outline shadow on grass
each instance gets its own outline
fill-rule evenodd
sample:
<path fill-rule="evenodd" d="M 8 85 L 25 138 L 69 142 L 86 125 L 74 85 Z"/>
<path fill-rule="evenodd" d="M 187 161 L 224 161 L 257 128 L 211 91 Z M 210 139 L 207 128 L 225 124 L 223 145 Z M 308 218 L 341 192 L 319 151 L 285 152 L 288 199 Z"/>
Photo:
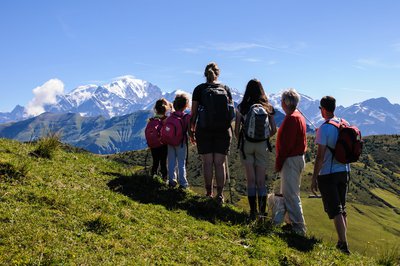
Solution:
<path fill-rule="evenodd" d="M 293 248 L 299 251 L 304 252 L 308 252 L 312 250 L 316 244 L 318 244 L 322 242 L 321 240 L 314 237 L 315 236 L 309 237 L 307 237 L 299 235 L 290 230 L 286 230 L 283 228 L 282 232 L 278 232 L 278 236 L 286 242 L 290 248 Z"/>
<path fill-rule="evenodd" d="M 234 224 L 245 224 L 247 220 L 247 215 L 243 212 L 239 212 L 233 209 L 229 206 L 219 206 L 215 200 L 197 195 L 192 192 L 190 192 L 176 188 L 172 189 L 168 188 L 161 180 L 144 175 L 137 174 L 135 175 L 122 175 L 118 173 L 105 173 L 105 174 L 117 177 L 108 183 L 109 189 L 127 196 L 136 201 L 147 204 L 157 204 L 165 206 L 167 209 L 172 210 L 179 209 L 187 211 L 188 214 L 198 219 L 205 220 L 214 223 L 218 221 Z"/>
<path fill-rule="evenodd" d="M 237 211 L 229 205 L 219 206 L 215 200 L 194 194 L 194 193 L 179 189 L 170 189 L 160 180 L 149 176 L 145 174 L 125 175 L 117 173 L 104 173 L 116 177 L 108 183 L 109 189 L 127 196 L 136 201 L 146 204 L 156 204 L 164 206 L 170 210 L 175 210 L 179 209 L 187 211 L 187 213 L 195 218 L 208 221 L 212 223 L 223 222 L 230 224 L 248 224 L 249 222 L 246 213 Z M 302 252 L 307 252 L 312 250 L 315 244 L 322 242 L 314 238 L 309 238 L 300 236 L 290 231 L 281 230 L 273 227 L 270 222 L 267 220 L 260 222 L 254 222 L 249 228 L 255 235 L 268 235 L 272 233 L 276 234 L 287 243 L 289 247 L 296 249 Z"/>

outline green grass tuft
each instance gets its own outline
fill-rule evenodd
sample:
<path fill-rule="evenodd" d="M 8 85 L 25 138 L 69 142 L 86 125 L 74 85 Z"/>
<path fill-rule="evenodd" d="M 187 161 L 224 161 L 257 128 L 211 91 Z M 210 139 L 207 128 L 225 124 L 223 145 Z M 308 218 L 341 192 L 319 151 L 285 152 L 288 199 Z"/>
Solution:
<path fill-rule="evenodd" d="M 37 148 L 31 153 L 34 156 L 48 159 L 52 159 L 54 155 L 54 154 L 59 148 L 61 146 L 60 137 L 59 133 L 49 133 L 44 137 L 38 140 L 37 144 Z"/>

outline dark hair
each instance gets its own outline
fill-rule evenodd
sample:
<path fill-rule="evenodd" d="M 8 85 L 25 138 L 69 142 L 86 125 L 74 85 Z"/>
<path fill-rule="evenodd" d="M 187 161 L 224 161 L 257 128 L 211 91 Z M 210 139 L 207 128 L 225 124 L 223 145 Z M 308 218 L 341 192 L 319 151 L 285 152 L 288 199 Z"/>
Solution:
<path fill-rule="evenodd" d="M 160 98 L 162 99 L 157 100 L 154 108 L 155 112 L 160 115 L 164 115 L 166 112 L 168 108 L 168 104 L 169 104 L 167 100 L 164 98 Z"/>
<path fill-rule="evenodd" d="M 204 72 L 204 76 L 206 77 L 208 83 L 211 83 L 215 81 L 218 77 L 220 73 L 220 71 L 218 65 L 214 62 L 210 62 L 206 67 Z"/>
<path fill-rule="evenodd" d="M 173 106 L 176 111 L 180 111 L 186 107 L 188 105 L 189 101 L 189 97 L 185 94 L 177 94 L 175 97 L 173 104 Z"/>
<path fill-rule="evenodd" d="M 274 112 L 272 105 L 269 102 L 262 85 L 260 81 L 256 79 L 253 79 L 248 82 L 242 101 L 239 105 L 239 109 L 241 114 L 244 115 L 249 111 L 251 105 L 255 104 L 257 103 L 262 105 L 266 110 L 269 114 L 273 114 Z"/>
<path fill-rule="evenodd" d="M 329 112 L 334 112 L 336 107 L 336 99 L 334 97 L 330 96 L 324 96 L 320 101 L 320 106 L 324 108 Z"/>

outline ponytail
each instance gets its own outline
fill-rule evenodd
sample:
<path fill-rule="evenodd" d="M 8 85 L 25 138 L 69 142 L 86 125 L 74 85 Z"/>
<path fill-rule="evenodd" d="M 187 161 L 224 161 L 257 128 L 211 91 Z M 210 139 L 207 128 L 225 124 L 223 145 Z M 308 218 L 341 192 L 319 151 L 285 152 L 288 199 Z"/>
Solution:
<path fill-rule="evenodd" d="M 207 80 L 207 83 L 212 83 L 216 80 L 217 80 L 220 71 L 218 66 L 215 62 L 211 62 L 206 66 L 204 74 Z"/>

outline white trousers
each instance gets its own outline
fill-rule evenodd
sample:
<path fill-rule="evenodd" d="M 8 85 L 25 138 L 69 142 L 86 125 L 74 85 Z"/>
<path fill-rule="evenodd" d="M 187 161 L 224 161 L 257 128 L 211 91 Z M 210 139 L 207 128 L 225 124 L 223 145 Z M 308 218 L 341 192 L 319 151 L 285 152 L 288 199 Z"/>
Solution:
<path fill-rule="evenodd" d="M 303 214 L 302 206 L 300 198 L 300 194 L 301 174 L 304 169 L 305 165 L 304 155 L 296 156 L 290 157 L 286 159 L 280 172 L 281 184 L 280 192 L 283 196 L 285 200 L 285 205 L 291 222 L 293 227 L 293 230 L 297 233 L 304 235 L 306 231 L 305 222 Z"/>

